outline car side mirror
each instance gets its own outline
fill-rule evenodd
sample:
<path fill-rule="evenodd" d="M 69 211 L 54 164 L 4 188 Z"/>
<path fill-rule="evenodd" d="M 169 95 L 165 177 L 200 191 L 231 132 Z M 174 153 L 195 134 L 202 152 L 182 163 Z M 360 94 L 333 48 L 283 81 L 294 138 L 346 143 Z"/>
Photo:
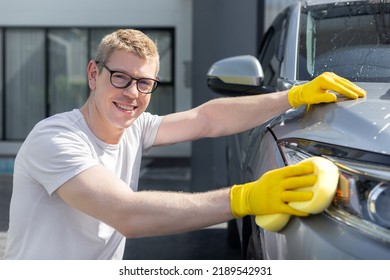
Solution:
<path fill-rule="evenodd" d="M 220 60 L 213 64 L 207 74 L 207 83 L 209 88 L 215 92 L 226 95 L 241 95 L 258 94 L 274 92 L 276 88 L 267 88 L 262 85 L 264 77 L 263 69 L 258 59 L 250 55 L 241 55 Z"/>

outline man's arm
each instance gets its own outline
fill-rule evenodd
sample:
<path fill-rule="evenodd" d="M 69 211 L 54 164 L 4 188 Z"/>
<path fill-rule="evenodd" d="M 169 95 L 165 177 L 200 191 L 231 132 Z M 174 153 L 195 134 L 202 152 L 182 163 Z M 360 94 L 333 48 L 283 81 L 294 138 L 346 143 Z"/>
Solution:
<path fill-rule="evenodd" d="M 181 233 L 228 221 L 236 217 L 241 217 L 247 215 L 264 215 L 280 213 L 302 216 L 306 217 L 307 213 L 296 210 L 288 206 L 289 202 L 309 201 L 313 196 L 312 192 L 299 190 L 299 189 L 313 186 L 317 181 L 317 177 L 314 173 L 314 166 L 312 161 L 293 166 L 289 166 L 271 171 L 265 174 L 257 181 L 219 190 L 202 193 L 156 192 L 150 191 L 134 192 L 123 182 L 102 166 L 98 165 L 88 169 L 63 184 L 56 192 L 69 205 L 85 213 L 110 225 L 127 237 L 138 237 Z"/>
<path fill-rule="evenodd" d="M 123 182 L 101 165 L 97 165 L 79 174 L 62 185 L 56 192 L 63 200 L 71 206 L 93 217 L 102 221 L 116 229 L 128 238 L 179 233 L 193 230 L 227 221 L 234 218 L 230 208 L 229 189 L 223 189 L 206 193 L 193 194 L 189 193 L 147 191 L 134 192 Z"/>
<path fill-rule="evenodd" d="M 165 145 L 185 141 L 190 141 L 206 137 L 216 137 L 230 135 L 250 129 L 291 108 L 288 102 L 287 91 L 270 94 L 238 97 L 216 98 L 197 107 L 187 111 L 171 114 L 163 117 L 154 145 Z"/>
<path fill-rule="evenodd" d="M 164 145 L 184 141 L 189 141 L 206 137 L 214 137 L 230 135 L 250 129 L 259 125 L 292 107 L 298 107 L 304 104 L 313 104 L 333 102 L 337 100 L 335 92 L 336 92 L 348 98 L 353 99 L 365 96 L 365 91 L 344 78 L 340 77 L 333 73 L 326 72 L 309 82 L 300 85 L 296 85 L 288 91 L 260 95 L 215 99 L 188 111 L 172 114 L 164 117 L 160 126 L 154 145 Z"/>

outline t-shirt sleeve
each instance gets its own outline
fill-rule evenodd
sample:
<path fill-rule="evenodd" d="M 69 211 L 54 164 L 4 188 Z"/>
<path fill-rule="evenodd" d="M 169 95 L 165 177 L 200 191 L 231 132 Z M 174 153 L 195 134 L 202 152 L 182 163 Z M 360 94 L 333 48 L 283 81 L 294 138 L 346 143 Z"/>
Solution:
<path fill-rule="evenodd" d="M 100 163 L 92 156 L 92 149 L 81 133 L 69 128 L 49 124 L 35 128 L 32 134 L 25 140 L 29 142 L 24 152 L 24 159 L 29 169 L 30 176 L 42 185 L 50 195 L 60 186 L 73 177 L 91 167 Z"/>
<path fill-rule="evenodd" d="M 145 153 L 150 150 L 154 143 L 157 135 L 158 130 L 162 120 L 162 116 L 154 115 L 146 112 L 142 114 L 138 120 L 140 121 L 139 124 L 142 128 L 141 127 L 142 135 L 143 153 Z"/>

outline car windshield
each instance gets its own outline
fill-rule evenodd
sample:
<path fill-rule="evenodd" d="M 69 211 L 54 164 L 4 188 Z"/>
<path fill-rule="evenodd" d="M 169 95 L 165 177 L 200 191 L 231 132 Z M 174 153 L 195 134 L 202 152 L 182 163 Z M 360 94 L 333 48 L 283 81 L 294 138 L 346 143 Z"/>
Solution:
<path fill-rule="evenodd" d="M 298 65 L 298 80 L 309 80 L 326 71 L 330 71 L 356 82 L 390 82 L 390 3 L 385 3 L 378 1 L 361 1 L 359 2 L 341 2 L 330 5 L 320 5 L 303 7 L 300 22 L 300 29 Z"/>

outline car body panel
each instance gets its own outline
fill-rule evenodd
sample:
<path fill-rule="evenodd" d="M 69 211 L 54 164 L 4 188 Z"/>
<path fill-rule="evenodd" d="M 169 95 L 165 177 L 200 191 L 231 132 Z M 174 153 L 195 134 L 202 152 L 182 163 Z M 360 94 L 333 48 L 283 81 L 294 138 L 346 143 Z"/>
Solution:
<path fill-rule="evenodd" d="M 303 149 L 309 155 L 323 156 L 344 163 L 350 161 L 379 169 L 373 173 L 358 173 L 368 177 L 367 182 L 379 178 L 379 184 L 372 186 L 359 185 L 359 190 L 353 183 L 354 177 L 348 178 L 347 185 L 356 205 L 369 212 L 374 204 L 366 202 L 367 197 L 359 197 L 362 188 L 370 194 L 379 187 L 384 203 L 389 202 L 390 184 L 390 57 L 390 29 L 388 21 L 390 17 L 390 4 L 383 1 L 349 1 L 313 0 L 296 2 L 280 13 L 264 35 L 258 58 L 264 74 L 259 80 L 263 81 L 262 87 L 252 88 L 250 93 L 265 94 L 272 90 L 277 91 L 287 90 L 294 84 L 305 82 L 314 78 L 323 71 L 334 70 L 350 79 L 367 91 L 367 97 L 351 100 L 339 95 L 336 103 L 305 106 L 290 110 L 251 130 L 229 137 L 227 152 L 228 156 L 229 182 L 233 184 L 254 181 L 268 171 L 290 164 L 285 154 L 286 143 L 295 144 L 297 150 Z M 349 205 L 342 208 L 333 201 L 331 206 L 322 213 L 303 218 L 292 217 L 286 227 L 278 232 L 270 232 L 258 227 L 253 216 L 237 219 L 244 257 L 268 259 L 390 259 L 390 203 L 382 206 L 381 218 L 388 219 L 387 226 L 377 224 L 378 220 L 360 213 L 345 214 Z M 353 17 L 371 13 L 370 4 L 384 5 L 373 18 L 372 26 L 367 16 L 360 21 L 354 21 Z M 376 45 L 358 45 L 366 39 L 370 43 L 375 42 L 376 36 L 367 31 L 375 25 L 379 34 L 383 35 Z M 329 41 L 319 36 L 316 42 L 316 31 L 326 31 Z M 309 48 L 319 42 L 329 44 L 320 50 Z M 348 24 L 356 24 L 355 31 L 348 35 Z M 346 12 L 353 13 L 353 16 L 347 16 L 345 21 L 339 16 Z M 365 38 L 358 33 L 360 27 L 365 28 Z M 302 58 L 302 47 L 307 53 L 306 60 Z M 249 92 L 236 92 L 237 96 Z M 322 55 L 315 61 L 317 52 Z M 300 44 L 302 37 L 307 41 Z M 328 52 L 325 47 L 331 48 Z M 338 165 L 341 174 L 342 168 Z"/>
<path fill-rule="evenodd" d="M 280 232 L 274 233 L 263 231 L 262 242 L 264 245 L 263 252 L 265 252 L 264 259 L 341 259 L 345 260 L 350 259 L 389 259 L 389 249 L 381 242 L 377 240 L 367 238 L 367 236 L 352 228 L 344 225 L 334 220 L 326 214 L 319 214 L 304 218 L 293 217 L 285 228 Z"/>
<path fill-rule="evenodd" d="M 367 97 L 362 99 L 350 100 L 345 100 L 332 104 L 316 105 L 315 108 L 310 108 L 303 114 L 292 119 L 288 119 L 288 115 L 283 115 L 284 119 L 277 127 L 272 128 L 278 139 L 283 138 L 302 138 L 359 149 L 363 147 L 365 150 L 385 154 L 390 154 L 390 84 L 380 84 L 356 83 L 367 91 Z M 295 127 L 285 128 L 289 124 Z"/>

